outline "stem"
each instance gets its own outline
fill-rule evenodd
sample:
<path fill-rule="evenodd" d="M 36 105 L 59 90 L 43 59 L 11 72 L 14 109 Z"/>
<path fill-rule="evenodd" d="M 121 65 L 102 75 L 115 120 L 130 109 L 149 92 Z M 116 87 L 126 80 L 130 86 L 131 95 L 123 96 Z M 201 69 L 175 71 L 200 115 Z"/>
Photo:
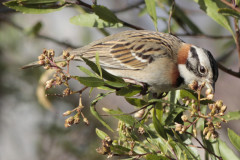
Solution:
<path fill-rule="evenodd" d="M 226 0 L 221 0 L 221 2 L 222 2 L 233 9 L 234 10 L 240 13 L 240 8 L 235 5 L 234 5 Z"/>
<path fill-rule="evenodd" d="M 191 133 L 187 132 L 186 133 L 190 135 L 199 143 L 201 147 L 207 151 L 208 153 L 213 155 L 220 160 L 222 160 L 222 157 L 219 156 L 209 150 L 207 150 L 209 149 L 205 147 L 198 138 L 193 136 Z"/>
<path fill-rule="evenodd" d="M 170 11 L 169 15 L 168 24 L 168 33 L 172 34 L 171 33 L 171 20 L 172 16 L 175 6 L 175 0 L 173 0 Z"/>
<path fill-rule="evenodd" d="M 240 42 L 239 38 L 240 40 L 240 35 L 238 23 L 238 19 L 234 18 L 234 24 L 235 30 L 236 36 L 235 34 L 236 38 L 235 37 L 236 41 L 236 45 L 239 59 L 239 65 L 240 63 Z M 240 69 L 240 66 L 239 67 Z"/>
<path fill-rule="evenodd" d="M 218 64 L 219 69 L 220 69 L 225 72 L 229 74 L 238 78 L 240 78 L 240 72 L 236 72 L 231 70 L 231 69 L 226 68 L 226 67 L 219 63 Z"/>
<path fill-rule="evenodd" d="M 92 10 L 93 9 L 92 6 L 86 3 L 81 1 L 82 0 L 77 0 L 77 2 L 73 2 L 66 0 L 66 3 L 71 4 L 73 4 L 80 5 Z M 129 23 L 122 20 L 118 19 L 122 24 L 123 22 L 123 25 L 128 27 L 131 28 L 138 30 L 145 30 L 142 28 Z"/>

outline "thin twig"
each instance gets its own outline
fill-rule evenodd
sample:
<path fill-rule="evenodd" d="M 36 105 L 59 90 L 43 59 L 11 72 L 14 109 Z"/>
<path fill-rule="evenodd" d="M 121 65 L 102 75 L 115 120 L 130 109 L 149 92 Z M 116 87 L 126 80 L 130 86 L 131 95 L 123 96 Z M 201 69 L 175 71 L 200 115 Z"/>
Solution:
<path fill-rule="evenodd" d="M 132 112 L 128 113 L 117 114 L 105 115 L 100 115 L 103 116 L 115 116 L 126 115 L 130 115 L 135 113 L 150 106 L 151 105 L 155 104 L 157 102 L 153 102 L 148 104 L 147 104 L 140 108 Z"/>
<path fill-rule="evenodd" d="M 171 33 L 171 20 L 175 6 L 175 0 L 173 0 L 170 11 L 169 15 L 168 24 L 168 33 L 172 34 Z"/>
<path fill-rule="evenodd" d="M 238 54 L 239 60 L 239 64 L 240 62 L 240 42 L 239 37 L 240 39 L 240 33 L 238 23 L 238 19 L 236 18 L 234 18 L 234 22 L 235 32 L 236 36 L 235 34 L 236 38 L 235 37 L 236 42 L 236 46 Z"/>
<path fill-rule="evenodd" d="M 189 132 L 184 132 L 190 135 L 199 143 L 201 147 L 207 151 L 208 153 L 213 155 L 220 160 L 222 160 L 222 157 L 219 156 L 214 153 L 204 146 L 198 138 L 194 136 Z"/>
<path fill-rule="evenodd" d="M 218 64 L 218 68 L 227 73 L 238 78 L 240 78 L 240 72 L 236 72 L 231 70 L 231 69 L 226 68 L 226 67 L 219 63 Z"/>
<path fill-rule="evenodd" d="M 234 10 L 240 13 L 240 8 L 235 5 L 234 5 L 226 0 L 221 0 L 221 2 L 222 2 L 233 9 Z"/>
<path fill-rule="evenodd" d="M 82 0 L 77 0 L 77 2 L 68 1 L 66 0 L 66 3 L 71 4 L 73 4 L 80 5 L 92 10 L 92 6 L 86 3 L 81 1 Z M 144 30 L 144 29 L 138 26 L 136 26 L 134 25 L 119 19 L 119 20 L 123 25 L 128 27 L 131 28 L 138 30 Z"/>

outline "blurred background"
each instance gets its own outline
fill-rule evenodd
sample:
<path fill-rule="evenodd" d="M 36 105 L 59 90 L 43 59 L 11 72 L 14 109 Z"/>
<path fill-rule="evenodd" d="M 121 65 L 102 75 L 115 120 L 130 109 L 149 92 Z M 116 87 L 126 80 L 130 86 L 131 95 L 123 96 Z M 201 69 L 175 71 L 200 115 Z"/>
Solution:
<path fill-rule="evenodd" d="M 96 146 L 100 146 L 101 140 L 95 135 L 95 127 L 105 130 L 95 119 L 89 112 L 89 103 L 92 98 L 97 95 L 100 91 L 94 90 L 90 98 L 87 92 L 83 95 L 84 111 L 90 121 L 90 125 L 86 127 L 83 123 L 67 128 L 63 127 L 65 118 L 62 113 L 70 109 L 75 108 L 78 104 L 78 96 L 72 96 L 62 98 L 53 96 L 49 97 L 53 106 L 53 110 L 48 110 L 39 104 L 36 95 L 36 89 L 38 85 L 38 81 L 44 70 L 39 68 L 25 70 L 19 69 L 24 65 L 37 59 L 44 49 L 54 49 L 57 54 L 61 54 L 62 50 L 68 48 L 68 45 L 56 43 L 56 41 L 63 42 L 70 44 L 74 47 L 80 47 L 105 36 L 95 28 L 86 28 L 77 26 L 70 23 L 68 19 L 80 13 L 72 8 L 66 8 L 60 11 L 47 14 L 27 14 L 17 13 L 7 8 L 0 4 L 0 107 L 0 160 L 34 160 L 57 160 L 102 159 L 106 159 L 106 157 L 96 153 Z M 144 5 L 128 11 L 120 12 L 119 10 L 140 2 L 140 0 L 117 0 L 107 1 L 99 0 L 98 4 L 104 5 L 114 11 L 117 11 L 117 16 L 121 19 L 125 21 L 148 30 L 155 30 L 152 21 L 148 15 L 138 16 L 141 9 Z M 219 79 L 216 85 L 216 92 L 215 99 L 222 99 L 224 103 L 228 106 L 228 111 L 235 111 L 239 110 L 240 80 L 221 71 Z M 229 33 L 208 17 L 199 9 L 198 5 L 190 0 L 175 1 L 186 13 L 193 22 L 205 33 L 211 35 L 228 35 Z M 218 39 L 211 39 L 203 37 L 197 37 L 181 36 L 180 38 L 187 42 L 207 49 L 211 51 L 216 59 L 221 60 L 223 64 L 236 71 L 239 67 L 238 57 L 236 52 L 228 56 L 227 61 L 221 54 L 225 49 L 227 40 Z M 135 110 L 120 97 L 114 95 L 110 95 L 98 104 L 97 108 L 101 111 L 101 107 L 119 107 L 125 112 L 130 112 Z M 232 121 L 224 126 L 220 133 L 221 138 L 226 135 L 226 127 L 232 128 L 236 133 L 240 134 L 240 130 L 237 126 L 238 121 Z M 39 22 L 43 25 L 40 33 L 41 37 L 29 34 L 32 27 Z M 159 20 L 158 27 L 160 31 L 166 31 L 167 26 L 163 20 Z M 125 27 L 118 29 L 107 29 L 111 34 L 130 29 Z M 157 13 L 167 19 L 168 15 L 159 9 Z M 77 83 L 72 83 L 71 88 L 83 88 Z M 72 67 L 74 74 L 80 74 L 78 70 Z M 177 33 L 184 33 L 181 29 Z M 61 89 L 55 89 L 56 93 Z M 91 4 L 90 0 L 85 2 Z M 45 37 L 51 37 L 53 40 Z"/>

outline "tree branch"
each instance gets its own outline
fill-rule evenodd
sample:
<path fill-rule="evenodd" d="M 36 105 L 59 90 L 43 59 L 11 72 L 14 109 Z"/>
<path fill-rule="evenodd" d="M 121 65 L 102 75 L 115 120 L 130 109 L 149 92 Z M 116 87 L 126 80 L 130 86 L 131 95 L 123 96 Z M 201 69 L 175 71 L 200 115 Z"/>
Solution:
<path fill-rule="evenodd" d="M 221 0 L 221 2 L 225 4 L 236 11 L 240 13 L 240 8 L 235 5 L 234 5 L 226 0 Z"/>
<path fill-rule="evenodd" d="M 231 69 L 226 68 L 226 67 L 219 63 L 218 64 L 219 69 L 220 69 L 225 72 L 229 74 L 238 78 L 240 78 L 240 72 L 236 72 L 231 70 Z"/>
<path fill-rule="evenodd" d="M 92 6 L 86 3 L 81 1 L 82 0 L 77 0 L 77 2 L 66 1 L 66 3 L 80 5 L 92 10 Z M 138 30 L 145 30 L 143 28 L 139 27 L 124 21 L 119 19 L 120 22 L 124 24 L 123 25 L 128 27 L 131 28 Z"/>
<path fill-rule="evenodd" d="M 235 37 L 237 52 L 238 52 L 239 62 L 240 64 L 240 39 L 239 41 L 240 37 L 240 32 L 238 24 L 238 19 L 234 18 L 234 22 L 235 32 L 236 36 L 235 34 L 236 39 Z"/>
<path fill-rule="evenodd" d="M 211 151 L 202 144 L 200 140 L 196 137 L 191 134 L 193 133 L 185 132 L 186 133 L 190 135 L 199 143 L 201 147 L 207 151 L 208 153 L 213 155 L 220 160 L 222 160 L 222 157 L 221 157 L 217 155 L 213 152 Z"/>

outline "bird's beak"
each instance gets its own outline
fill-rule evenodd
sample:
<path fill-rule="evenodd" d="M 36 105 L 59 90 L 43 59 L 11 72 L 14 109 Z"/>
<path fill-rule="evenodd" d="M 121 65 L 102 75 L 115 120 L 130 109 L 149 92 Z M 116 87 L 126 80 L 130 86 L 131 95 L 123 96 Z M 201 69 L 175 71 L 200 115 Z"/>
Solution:
<path fill-rule="evenodd" d="M 206 82 L 206 86 L 207 88 L 212 90 L 212 93 L 215 93 L 215 82 Z"/>

